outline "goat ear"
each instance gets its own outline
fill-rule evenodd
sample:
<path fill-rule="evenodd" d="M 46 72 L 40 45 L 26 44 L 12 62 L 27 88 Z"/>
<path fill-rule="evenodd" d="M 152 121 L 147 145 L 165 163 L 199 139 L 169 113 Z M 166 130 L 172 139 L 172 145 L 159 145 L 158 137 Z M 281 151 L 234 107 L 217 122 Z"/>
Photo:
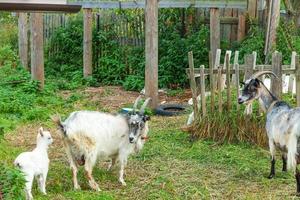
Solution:
<path fill-rule="evenodd" d="M 43 127 L 40 127 L 39 130 L 39 134 L 43 137 L 44 136 L 43 131 Z"/>
<path fill-rule="evenodd" d="M 150 116 L 146 115 L 143 117 L 143 121 L 145 122 L 150 120 Z"/>
<path fill-rule="evenodd" d="M 255 79 L 254 80 L 254 85 L 255 87 L 259 87 L 260 86 L 260 82 L 257 78 Z"/>

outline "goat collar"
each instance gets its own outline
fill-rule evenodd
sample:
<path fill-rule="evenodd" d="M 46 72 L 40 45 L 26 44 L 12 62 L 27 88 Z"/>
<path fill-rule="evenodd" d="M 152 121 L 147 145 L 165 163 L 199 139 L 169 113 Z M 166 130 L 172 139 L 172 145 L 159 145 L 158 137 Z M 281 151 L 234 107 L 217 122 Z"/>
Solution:
<path fill-rule="evenodd" d="M 267 110 L 267 113 L 271 111 L 276 103 L 280 101 L 276 100 L 274 101 L 273 101 Z"/>
<path fill-rule="evenodd" d="M 141 139 L 146 141 L 150 138 L 148 136 L 142 136 Z"/>

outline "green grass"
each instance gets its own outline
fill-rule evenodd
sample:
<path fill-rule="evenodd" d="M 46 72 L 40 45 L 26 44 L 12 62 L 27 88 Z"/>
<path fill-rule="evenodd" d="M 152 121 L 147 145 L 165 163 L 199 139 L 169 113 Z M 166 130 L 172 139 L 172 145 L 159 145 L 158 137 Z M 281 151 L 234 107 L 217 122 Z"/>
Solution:
<path fill-rule="evenodd" d="M 291 173 L 285 173 L 281 172 L 281 161 L 278 160 L 276 165 L 277 173 L 276 178 L 272 180 L 266 178 L 269 171 L 269 155 L 267 150 L 251 145 L 245 144 L 228 144 L 218 145 L 212 141 L 206 140 L 202 140 L 191 143 L 187 134 L 178 130 L 180 126 L 184 121 L 186 116 L 167 118 L 153 117 L 151 124 L 151 128 L 150 139 L 141 153 L 130 158 L 128 167 L 126 169 L 126 177 L 127 187 L 122 187 L 117 180 L 117 169 L 112 172 L 107 172 L 103 163 L 94 168 L 94 177 L 99 184 L 102 191 L 98 192 L 91 191 L 84 176 L 82 168 L 79 174 L 79 182 L 83 191 L 73 191 L 71 172 L 68 166 L 65 154 L 59 141 L 55 140 L 55 144 L 49 150 L 51 161 L 47 184 L 48 196 L 41 195 L 34 185 L 33 195 L 38 199 L 213 199 L 288 199 L 293 197 L 295 189 L 294 179 Z M 23 144 L 19 147 L 15 147 L 8 142 L 1 143 L 0 159 L 5 160 L 10 164 L 17 154 L 25 149 Z M 9 140 L 15 137 L 18 133 L 14 132 L 9 135 Z"/>
<path fill-rule="evenodd" d="M 86 109 L 116 112 L 107 105 L 100 103 L 102 98 L 118 95 L 112 90 L 108 88 L 100 95 L 88 93 L 82 88 L 78 90 L 68 91 L 58 91 L 49 82 L 46 86 L 51 88 L 42 93 L 37 91 L 25 92 L 30 85 L 19 85 L 16 89 L 9 86 L 1 87 L 2 104 L 0 118 L 0 123 L 4 122 L 14 124 L 9 128 L 5 128 L 5 137 L 0 142 L 0 163 L 12 168 L 13 159 L 21 152 L 34 148 L 37 128 L 42 125 L 50 130 L 54 138 L 54 143 L 49 150 L 49 156 L 51 160 L 47 184 L 47 196 L 40 194 L 35 183 L 33 189 L 34 198 L 43 200 L 52 199 L 156 199 L 293 199 L 296 187 L 292 173 L 281 173 L 281 162 L 279 158 L 276 164 L 277 173 L 275 179 L 271 180 L 266 178 L 269 172 L 270 162 L 268 150 L 253 145 L 243 143 L 237 144 L 231 144 L 225 143 L 220 145 L 210 140 L 200 140 L 192 143 L 188 134 L 180 131 L 180 127 L 185 123 L 187 115 L 172 117 L 152 117 L 150 125 L 150 138 L 141 153 L 130 157 L 126 171 L 125 180 L 128 186 L 124 187 L 118 183 L 118 173 L 116 169 L 111 172 L 106 171 L 107 163 L 98 164 L 94 169 L 94 176 L 102 191 L 96 192 L 90 190 L 82 168 L 79 173 L 79 180 L 82 190 L 77 192 L 73 190 L 71 173 L 59 134 L 48 116 L 57 112 L 64 117 L 74 110 Z M 20 96 L 13 96 L 12 105 L 18 105 L 17 111 L 13 112 L 14 106 L 9 105 L 11 98 L 7 98 L 15 94 Z M 129 104 L 130 100 L 124 99 L 124 103 Z M 282 157 L 278 154 L 277 158 Z"/>

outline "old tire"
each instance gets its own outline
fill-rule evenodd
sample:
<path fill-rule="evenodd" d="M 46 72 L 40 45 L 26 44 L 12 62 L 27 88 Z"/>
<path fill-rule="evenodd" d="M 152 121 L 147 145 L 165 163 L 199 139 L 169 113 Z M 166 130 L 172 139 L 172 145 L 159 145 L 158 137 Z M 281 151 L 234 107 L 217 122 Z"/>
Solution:
<path fill-rule="evenodd" d="M 156 115 L 167 116 L 174 116 L 182 114 L 185 110 L 185 106 L 177 104 L 163 104 L 165 105 L 161 105 L 155 109 L 155 113 Z"/>

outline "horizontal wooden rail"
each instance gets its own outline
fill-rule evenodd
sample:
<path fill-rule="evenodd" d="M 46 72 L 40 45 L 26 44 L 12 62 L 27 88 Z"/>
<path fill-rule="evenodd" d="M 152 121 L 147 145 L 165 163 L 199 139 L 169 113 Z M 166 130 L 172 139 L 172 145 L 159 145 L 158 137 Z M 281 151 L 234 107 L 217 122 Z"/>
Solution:
<path fill-rule="evenodd" d="M 243 0 L 229 0 L 225 1 L 221 0 L 214 1 L 206 0 L 199 0 L 195 1 L 185 0 L 180 0 L 176 1 L 172 0 L 160 0 L 159 3 L 159 8 L 187 8 L 191 7 L 200 8 L 226 8 L 241 9 L 245 10 L 247 7 L 247 1 Z M 145 1 L 92 1 L 88 1 L 84 0 L 82 1 L 78 0 L 76 1 L 69 1 L 67 2 L 72 3 L 80 5 L 84 8 L 92 8 L 113 9 L 124 9 L 145 8 Z"/>
<path fill-rule="evenodd" d="M 282 74 L 295 74 L 296 70 L 294 69 L 287 68 L 282 70 Z M 196 68 L 194 69 L 195 77 L 200 77 L 200 70 L 199 68 Z M 204 71 L 205 75 L 209 75 L 210 71 L 209 69 L 205 69 Z M 218 69 L 213 69 L 213 74 L 218 74 Z M 230 74 L 235 74 L 235 70 L 233 69 L 231 69 L 230 72 Z M 226 74 L 226 69 L 222 69 L 221 73 L 224 74 Z M 259 69 L 254 69 L 253 71 L 254 73 L 260 71 Z M 239 69 L 239 72 L 243 72 L 246 70 L 244 69 Z M 189 69 L 186 69 L 186 72 L 189 76 Z"/>

